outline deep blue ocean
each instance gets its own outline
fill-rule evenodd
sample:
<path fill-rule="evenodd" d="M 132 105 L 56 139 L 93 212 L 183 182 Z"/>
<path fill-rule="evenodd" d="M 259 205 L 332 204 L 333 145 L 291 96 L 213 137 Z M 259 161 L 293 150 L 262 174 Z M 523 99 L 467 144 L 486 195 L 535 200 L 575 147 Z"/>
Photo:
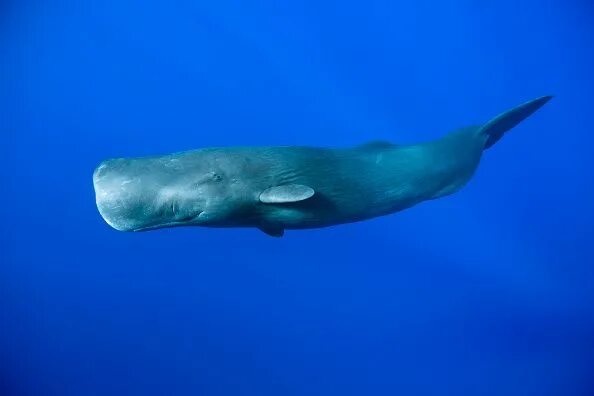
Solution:
<path fill-rule="evenodd" d="M 0 6 L 1 227 L 0 264 L 0 396 L 183 395 L 542 395 L 594 396 L 594 6 L 587 0 L 311 1 L 66 1 L 4 0 Z M 426 141 L 463 126 L 481 123 L 527 100 L 550 93 L 556 97 L 487 152 L 472 182 L 454 195 L 370 221 L 308 231 L 288 231 L 283 238 L 272 238 L 255 229 L 174 228 L 142 233 L 121 233 L 109 227 L 96 210 L 92 179 L 93 169 L 106 158 L 152 155 L 211 146 L 260 145 L 302 145 L 346 147 L 382 138 L 399 144 Z"/>

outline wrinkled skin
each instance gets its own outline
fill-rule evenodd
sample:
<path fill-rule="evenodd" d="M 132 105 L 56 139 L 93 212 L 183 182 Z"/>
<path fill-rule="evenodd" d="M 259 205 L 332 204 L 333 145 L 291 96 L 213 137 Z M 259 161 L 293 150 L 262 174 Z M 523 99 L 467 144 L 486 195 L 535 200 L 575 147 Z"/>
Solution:
<path fill-rule="evenodd" d="M 106 160 L 99 165 L 93 175 L 97 207 L 108 224 L 120 231 L 138 231 L 175 226 L 256 227 L 273 236 L 281 236 L 284 230 L 328 226 L 357 221 L 400 211 L 421 202 L 454 193 L 466 184 L 475 172 L 484 149 L 498 141 L 504 133 L 542 106 L 551 97 L 542 97 L 526 103 L 500 115 L 482 126 L 463 128 L 434 141 L 421 144 L 401 146 L 383 142 L 375 142 L 351 148 L 279 147 L 238 147 L 202 149 L 152 157 Z M 280 202 L 261 198 L 267 189 L 294 185 L 279 196 L 291 199 L 291 191 L 313 191 L 308 197 Z"/>

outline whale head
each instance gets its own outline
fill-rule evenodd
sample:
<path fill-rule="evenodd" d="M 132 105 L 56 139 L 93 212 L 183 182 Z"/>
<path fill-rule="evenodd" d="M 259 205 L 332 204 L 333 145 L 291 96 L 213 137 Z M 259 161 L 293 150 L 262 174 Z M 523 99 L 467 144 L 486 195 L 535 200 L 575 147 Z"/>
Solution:
<path fill-rule="evenodd" d="M 109 159 L 103 162 L 94 170 L 93 179 L 97 208 L 105 221 L 116 230 L 125 231 L 141 231 L 159 228 L 192 225 L 207 225 L 213 218 L 220 217 L 224 211 L 220 209 L 227 198 L 226 187 L 219 172 L 212 171 L 207 164 L 188 162 L 177 156 L 165 156 L 163 157 L 128 158 Z"/>

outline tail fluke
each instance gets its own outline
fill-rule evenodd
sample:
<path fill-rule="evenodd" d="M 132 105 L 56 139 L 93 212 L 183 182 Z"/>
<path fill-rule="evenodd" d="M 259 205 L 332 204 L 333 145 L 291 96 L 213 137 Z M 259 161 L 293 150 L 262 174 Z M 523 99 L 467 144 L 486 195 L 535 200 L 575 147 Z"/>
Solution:
<path fill-rule="evenodd" d="M 529 101 L 499 115 L 489 121 L 480 128 L 479 133 L 486 136 L 485 149 L 489 148 L 499 140 L 504 134 L 506 132 L 528 117 L 550 100 L 553 96 L 544 96 L 533 100 Z"/>

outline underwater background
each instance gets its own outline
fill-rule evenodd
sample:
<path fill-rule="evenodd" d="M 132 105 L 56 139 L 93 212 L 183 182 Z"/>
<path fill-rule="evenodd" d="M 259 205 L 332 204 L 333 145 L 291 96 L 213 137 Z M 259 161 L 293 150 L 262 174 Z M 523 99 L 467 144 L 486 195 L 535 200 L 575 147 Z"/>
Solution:
<path fill-rule="evenodd" d="M 594 395 L 594 77 L 594 6 L 588 1 L 552 0 L 365 1 L 98 1 L 3 1 L 0 7 L 1 221 L 0 272 L 0 395 Z M 459 127 L 483 122 L 529 99 L 550 93 L 556 97 L 487 152 L 474 179 L 460 193 L 386 217 L 332 228 L 287 232 L 284 238 L 272 238 L 255 229 L 176 228 L 144 233 L 120 233 L 105 224 L 95 206 L 91 173 L 101 160 L 113 157 L 159 154 L 208 146 L 253 145 L 349 146 L 380 138 L 403 144 L 433 139 Z"/>

